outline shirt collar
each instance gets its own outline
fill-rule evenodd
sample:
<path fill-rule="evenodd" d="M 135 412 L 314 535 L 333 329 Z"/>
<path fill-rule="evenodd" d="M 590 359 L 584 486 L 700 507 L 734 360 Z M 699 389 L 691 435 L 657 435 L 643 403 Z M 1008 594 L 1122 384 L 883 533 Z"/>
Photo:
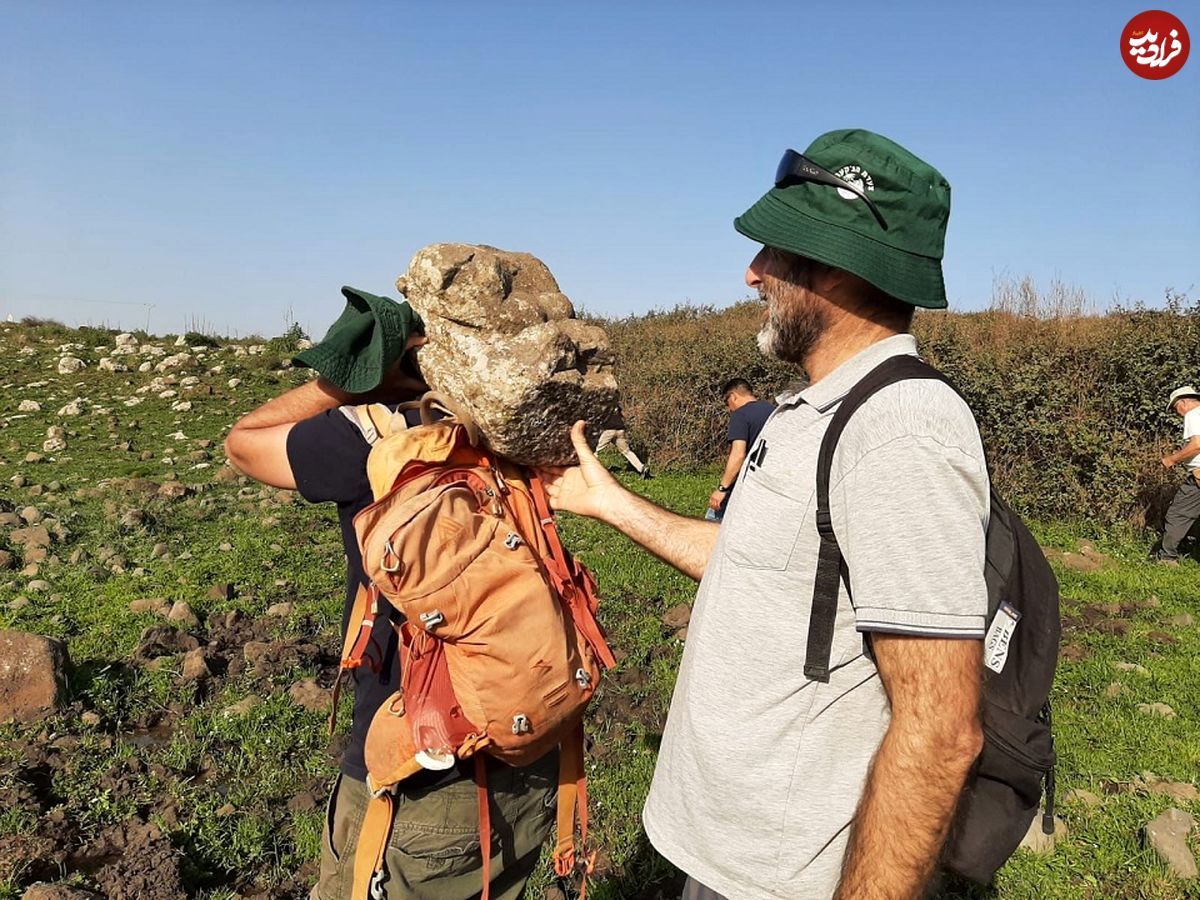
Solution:
<path fill-rule="evenodd" d="M 905 355 L 917 355 L 916 339 L 912 334 L 902 333 L 876 342 L 845 361 L 833 371 L 816 383 L 798 392 L 785 394 L 779 397 L 779 406 L 792 405 L 802 402 L 813 407 L 819 412 L 824 413 L 843 399 L 848 392 L 867 374 L 883 361 L 894 356 Z"/>

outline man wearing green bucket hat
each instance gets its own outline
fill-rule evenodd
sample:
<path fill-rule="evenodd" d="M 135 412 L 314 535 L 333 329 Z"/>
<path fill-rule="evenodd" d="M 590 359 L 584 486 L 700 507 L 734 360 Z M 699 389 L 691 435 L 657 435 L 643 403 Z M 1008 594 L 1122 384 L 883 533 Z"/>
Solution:
<path fill-rule="evenodd" d="M 238 421 L 225 441 L 228 458 L 240 471 L 268 485 L 297 490 L 307 501 L 336 503 L 347 565 L 343 633 L 364 573 L 352 519 L 374 499 L 366 472 L 371 424 L 361 421 L 354 408 L 366 403 L 382 403 L 392 411 L 402 402 L 419 398 L 426 390 L 416 355 L 424 340 L 424 323 L 410 305 L 344 286 L 345 309 L 320 343 L 297 354 L 294 362 L 315 369 L 320 377 L 271 400 Z M 381 886 L 380 899 L 406 897 L 468 900 L 481 892 L 482 855 L 468 840 L 478 829 L 478 799 L 470 767 L 425 773 L 407 781 L 403 801 L 396 803 L 391 841 L 385 855 L 388 878 Z M 354 881 L 354 852 L 369 798 L 364 752 L 366 733 L 375 713 L 400 685 L 398 664 L 353 669 L 354 699 L 350 735 L 330 798 L 323 838 L 319 882 L 313 890 L 313 900 L 350 900 Z M 492 856 L 490 896 L 496 900 L 517 900 L 553 826 L 551 814 L 559 773 L 556 753 L 523 770 L 497 764 L 489 780 L 502 851 Z M 397 660 L 391 608 L 381 596 L 370 639 L 379 660 Z M 420 424 L 418 413 L 410 412 L 408 425 Z"/>
<path fill-rule="evenodd" d="M 929 379 L 899 381 L 871 396 L 844 425 L 830 471 L 828 519 L 846 566 L 843 585 L 832 568 L 837 606 L 824 662 L 809 644 L 819 559 L 825 551 L 816 508 L 818 451 L 837 408 L 855 385 L 884 360 L 918 352 L 909 330 L 914 309 L 946 307 L 941 264 L 951 189 L 940 173 L 896 143 L 866 130 L 843 130 L 819 136 L 803 154 L 787 150 L 765 195 L 734 222 L 737 231 L 762 244 L 745 278 L 766 303 L 759 344 L 763 351 L 803 367 L 811 384 L 783 395 L 748 454 L 722 526 L 673 514 L 621 488 L 589 451 L 579 423 L 572 433 L 581 465 L 547 473 L 553 505 L 607 522 L 701 583 L 643 821 L 652 845 L 689 875 L 686 898 L 919 898 L 933 872 L 961 790 L 982 744 L 979 716 L 982 644 L 987 606 L 984 566 L 990 480 L 971 410 L 946 383 Z"/>

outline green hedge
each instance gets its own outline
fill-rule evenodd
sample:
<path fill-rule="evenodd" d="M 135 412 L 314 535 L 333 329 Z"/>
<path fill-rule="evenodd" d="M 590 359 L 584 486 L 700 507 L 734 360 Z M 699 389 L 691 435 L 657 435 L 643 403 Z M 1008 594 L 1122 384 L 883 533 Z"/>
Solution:
<path fill-rule="evenodd" d="M 1165 409 L 1166 396 L 1181 383 L 1200 380 L 1200 304 L 1170 294 L 1165 310 L 1124 309 L 1097 316 L 1068 313 L 1049 317 L 994 310 L 980 313 L 919 312 L 913 327 L 923 354 L 955 380 L 975 411 L 999 488 L 1018 509 L 1037 518 L 1158 524 L 1176 474 L 1166 475 L 1157 460 L 1179 442 L 1180 420 Z M 616 353 L 625 411 L 633 444 L 659 468 L 689 468 L 711 465 L 723 458 L 726 415 L 718 387 L 730 377 L 747 377 L 763 397 L 771 397 L 802 373 L 761 355 L 754 341 L 763 313 L 761 303 L 748 302 L 723 310 L 684 307 L 639 317 L 604 322 Z"/>

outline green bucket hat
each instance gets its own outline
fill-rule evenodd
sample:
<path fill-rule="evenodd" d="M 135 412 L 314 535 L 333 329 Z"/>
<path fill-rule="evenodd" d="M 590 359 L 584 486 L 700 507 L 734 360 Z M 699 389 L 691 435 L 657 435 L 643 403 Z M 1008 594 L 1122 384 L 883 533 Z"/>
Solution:
<path fill-rule="evenodd" d="M 345 286 L 341 290 L 347 301 L 345 309 L 319 343 L 293 357 L 296 364 L 313 368 L 334 385 L 347 392 L 356 394 L 369 392 L 381 384 L 386 373 L 403 354 L 409 337 L 425 330 L 423 320 L 409 305 Z"/>
<path fill-rule="evenodd" d="M 801 177 L 784 178 L 733 223 L 740 233 L 765 245 L 789 251 L 853 273 L 897 299 L 918 307 L 943 308 L 947 307 L 941 262 L 950 207 L 950 185 L 937 170 L 889 139 L 864 129 L 831 131 L 815 139 L 803 156 L 856 187 L 871 200 L 888 226 L 884 229 L 865 201 L 853 191 Z"/>

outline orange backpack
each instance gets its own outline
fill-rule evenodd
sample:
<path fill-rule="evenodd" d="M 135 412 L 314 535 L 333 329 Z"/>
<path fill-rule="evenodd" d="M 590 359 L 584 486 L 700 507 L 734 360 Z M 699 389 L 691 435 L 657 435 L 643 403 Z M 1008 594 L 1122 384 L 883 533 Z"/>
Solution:
<path fill-rule="evenodd" d="M 485 451 L 473 421 L 441 396 L 429 392 L 419 403 L 422 425 L 407 429 L 402 410 L 393 415 L 385 406 L 362 406 L 346 411 L 372 446 L 366 468 L 375 502 L 356 515 L 354 525 L 370 587 L 359 589 L 343 646 L 341 674 L 366 662 L 380 595 L 404 617 L 397 625 L 402 684 L 376 713 L 366 736 L 365 757 L 371 794 L 356 852 L 353 900 L 379 896 L 393 813 L 392 793 L 400 782 L 423 769 L 449 769 L 459 760 L 474 756 L 483 867 L 483 900 L 489 896 L 491 836 L 484 752 L 510 765 L 529 765 L 559 745 L 560 764 L 555 871 L 564 877 L 577 870 L 587 877 L 593 860 L 575 852 L 576 811 L 582 844 L 587 838 L 582 715 L 597 686 L 601 669 L 616 664 L 596 619 L 595 579 L 562 548 L 543 486 L 535 474 Z M 433 421 L 434 403 L 452 413 L 452 418 Z"/>

